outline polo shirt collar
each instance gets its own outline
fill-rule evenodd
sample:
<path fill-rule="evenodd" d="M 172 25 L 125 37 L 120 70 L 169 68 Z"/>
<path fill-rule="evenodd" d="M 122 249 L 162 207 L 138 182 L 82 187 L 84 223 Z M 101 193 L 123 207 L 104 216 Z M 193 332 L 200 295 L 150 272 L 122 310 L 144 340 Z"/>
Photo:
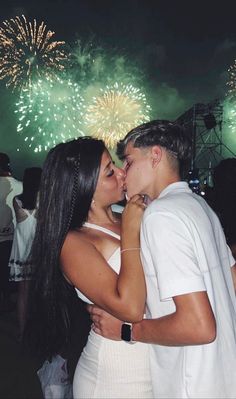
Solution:
<path fill-rule="evenodd" d="M 163 197 L 168 194 L 174 192 L 192 192 L 188 185 L 188 183 L 184 181 L 178 181 L 180 182 L 176 182 L 169 185 L 163 190 L 162 191 L 159 196 L 158 199 Z"/>

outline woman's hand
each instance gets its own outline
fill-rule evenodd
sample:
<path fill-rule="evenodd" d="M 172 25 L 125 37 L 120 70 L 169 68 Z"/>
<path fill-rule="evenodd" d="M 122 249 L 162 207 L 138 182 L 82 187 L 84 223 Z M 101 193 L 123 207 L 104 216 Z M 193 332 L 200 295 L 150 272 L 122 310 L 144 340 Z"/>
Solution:
<path fill-rule="evenodd" d="M 144 195 L 137 194 L 132 197 L 127 203 L 122 214 L 122 231 L 121 229 L 122 241 L 128 242 L 126 240 L 132 244 L 134 239 L 139 244 L 139 237 L 141 221 L 143 216 L 144 211 L 147 206 L 144 200 Z"/>

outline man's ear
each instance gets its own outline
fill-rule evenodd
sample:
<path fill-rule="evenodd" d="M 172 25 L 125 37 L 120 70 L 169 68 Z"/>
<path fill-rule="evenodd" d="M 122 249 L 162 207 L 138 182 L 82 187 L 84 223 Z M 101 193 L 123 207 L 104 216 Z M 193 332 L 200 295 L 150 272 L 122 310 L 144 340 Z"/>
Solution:
<path fill-rule="evenodd" d="M 162 157 L 162 148 L 160 146 L 156 145 L 152 147 L 151 150 L 152 165 L 154 169 L 157 165 L 158 165 Z"/>

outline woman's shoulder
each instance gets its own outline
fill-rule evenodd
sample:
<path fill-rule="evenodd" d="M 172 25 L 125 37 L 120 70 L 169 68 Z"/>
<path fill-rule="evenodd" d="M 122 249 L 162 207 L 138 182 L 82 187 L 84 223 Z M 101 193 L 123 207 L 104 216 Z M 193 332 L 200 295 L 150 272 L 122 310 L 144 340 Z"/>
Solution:
<path fill-rule="evenodd" d="M 114 251 L 114 245 L 116 248 L 117 244 L 114 242 L 114 238 L 107 234 L 98 230 L 92 229 L 93 228 L 82 227 L 81 229 L 69 231 L 67 235 L 63 246 L 65 250 L 76 252 L 80 252 L 80 254 L 84 254 L 86 255 L 89 251 L 95 255 L 98 253 L 102 254 L 106 258 L 107 253 Z"/>
<path fill-rule="evenodd" d="M 62 264 L 69 264 L 70 269 L 74 263 L 83 264 L 85 260 L 89 257 L 93 256 L 93 257 L 97 256 L 97 249 L 95 245 L 81 232 L 76 230 L 72 230 L 67 233 L 66 237 L 62 246 L 61 254 L 60 256 Z"/>
<path fill-rule="evenodd" d="M 73 247 L 78 248 L 81 250 L 81 248 L 91 246 L 92 244 L 92 240 L 86 232 L 81 229 L 73 229 L 75 230 L 70 230 L 67 234 L 65 240 L 65 244 Z"/>

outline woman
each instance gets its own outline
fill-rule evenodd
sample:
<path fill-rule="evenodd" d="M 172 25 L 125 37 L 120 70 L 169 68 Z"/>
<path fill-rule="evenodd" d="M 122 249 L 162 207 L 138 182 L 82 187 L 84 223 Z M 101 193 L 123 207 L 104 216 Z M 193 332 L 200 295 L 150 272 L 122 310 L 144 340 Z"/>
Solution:
<path fill-rule="evenodd" d="M 33 257 L 36 267 L 36 275 L 33 300 L 36 330 L 34 335 L 38 346 L 49 356 L 60 352 L 69 338 L 70 322 L 68 305 L 70 298 L 71 287 L 75 287 L 79 296 L 88 303 L 95 303 L 121 320 L 135 322 L 142 319 L 145 305 L 146 290 L 143 272 L 139 254 L 139 232 L 141 219 L 145 206 L 141 197 L 137 195 L 129 201 L 122 215 L 122 226 L 110 206 L 124 198 L 124 172 L 113 164 L 110 155 L 101 140 L 85 137 L 57 146 L 49 152 L 43 169 L 37 229 L 33 249 Z M 87 344 L 78 363 L 73 382 L 74 398 L 151 398 L 152 394 L 148 357 L 148 347 L 144 344 L 138 343 L 131 345 L 125 342 L 114 342 L 101 337 L 91 330 Z"/>
<path fill-rule="evenodd" d="M 32 264 L 29 258 L 31 248 L 35 232 L 36 222 L 36 217 L 37 199 L 42 169 L 38 167 L 25 168 L 23 179 L 23 193 L 13 198 L 13 205 L 16 217 L 16 227 L 14 233 L 13 243 L 9 262 L 10 270 L 10 280 L 18 283 L 17 309 L 19 328 L 19 341 L 22 338 L 24 330 L 26 317 L 29 285 L 33 273 L 32 268 Z"/>

